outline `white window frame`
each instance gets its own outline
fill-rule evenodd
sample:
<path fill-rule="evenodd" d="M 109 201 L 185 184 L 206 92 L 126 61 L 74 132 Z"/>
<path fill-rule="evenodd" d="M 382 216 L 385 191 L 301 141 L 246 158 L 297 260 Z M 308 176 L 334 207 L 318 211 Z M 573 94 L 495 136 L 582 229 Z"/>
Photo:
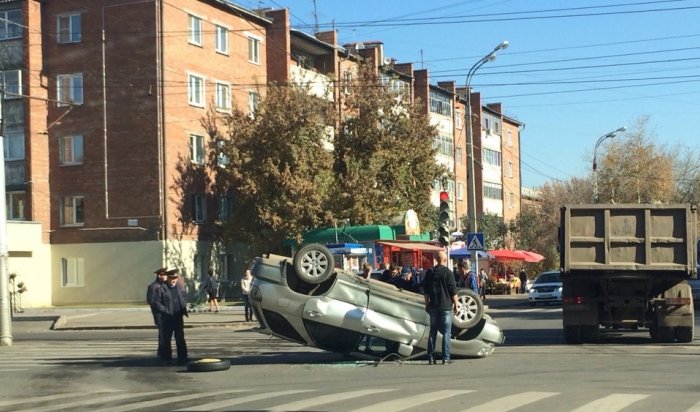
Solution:
<path fill-rule="evenodd" d="M 249 91 L 248 94 L 248 103 L 249 115 L 254 116 L 259 106 L 260 98 L 259 94 L 255 91 Z"/>
<path fill-rule="evenodd" d="M 82 73 L 74 73 L 72 74 L 65 74 L 57 75 L 56 79 L 57 83 L 56 88 L 56 98 L 58 106 L 79 105 L 83 105 L 83 94 L 84 86 Z"/>
<path fill-rule="evenodd" d="M 514 177 L 513 176 L 513 165 L 514 167 L 513 161 L 508 161 L 507 172 L 507 176 L 510 178 Z"/>
<path fill-rule="evenodd" d="M 21 70 L 17 69 L 18 70 L 9 70 L 0 72 L 2 76 L 0 80 L 2 83 L 1 85 L 5 92 L 4 96 L 5 100 L 17 99 L 22 97 L 22 77 Z"/>
<path fill-rule="evenodd" d="M 205 108 L 205 77 L 197 74 L 192 73 L 188 73 L 188 101 L 190 105 Z"/>
<path fill-rule="evenodd" d="M 218 195 L 218 209 L 217 213 L 218 215 L 218 219 L 223 222 L 227 221 L 230 219 L 232 208 L 232 199 L 230 195 Z"/>
<path fill-rule="evenodd" d="M 206 196 L 203 194 L 193 194 L 192 197 L 192 222 L 200 224 L 206 222 Z"/>
<path fill-rule="evenodd" d="M 84 196 L 80 195 L 75 195 L 71 196 L 65 196 L 60 199 L 60 222 L 62 227 L 80 226 L 84 226 L 84 212 L 85 208 L 84 203 Z"/>
<path fill-rule="evenodd" d="M 352 85 L 353 77 L 353 72 L 349 70 L 345 70 L 343 73 L 343 93 L 347 95 L 351 94 L 350 93 L 350 89 Z"/>
<path fill-rule="evenodd" d="M 61 270 L 62 274 L 61 279 L 61 287 L 84 287 L 84 258 L 61 258 Z"/>
<path fill-rule="evenodd" d="M 515 207 L 515 197 L 513 192 L 509 192 L 509 208 L 512 209 Z"/>
<path fill-rule="evenodd" d="M 57 43 L 61 44 L 70 43 L 79 43 L 82 39 L 82 25 L 80 13 L 68 14 L 60 15 L 56 17 Z M 63 26 L 61 22 L 65 22 L 67 27 Z"/>
<path fill-rule="evenodd" d="M 229 54 L 229 28 L 219 25 L 215 25 L 215 48 L 216 52 L 227 55 Z"/>
<path fill-rule="evenodd" d="M 463 200 L 463 185 L 461 182 L 457 182 L 456 191 L 456 198 L 459 200 Z"/>
<path fill-rule="evenodd" d="M 59 164 L 62 166 L 70 166 L 83 164 L 84 154 L 84 139 L 82 135 L 67 135 L 59 138 Z"/>
<path fill-rule="evenodd" d="M 513 145 L 513 135 L 511 130 L 508 130 L 507 133 L 507 145 L 510 147 L 514 146 Z"/>
<path fill-rule="evenodd" d="M 455 128 L 459 130 L 463 130 L 464 117 L 464 113 L 460 110 L 455 110 Z"/>
<path fill-rule="evenodd" d="M 456 149 L 455 147 L 455 160 L 457 163 L 458 164 L 462 164 L 463 156 L 462 149 L 461 147 L 457 147 Z"/>
<path fill-rule="evenodd" d="M 23 34 L 22 19 L 22 13 L 21 9 L 14 9 L 10 10 L 6 10 L 0 11 L 0 40 L 5 40 L 21 38 Z"/>
<path fill-rule="evenodd" d="M 262 39 L 256 36 L 250 34 L 246 34 L 248 42 L 248 62 L 255 64 L 260 64 L 260 55 L 261 45 Z"/>
<path fill-rule="evenodd" d="M 6 193 L 6 216 L 7 220 L 20 221 L 26 220 L 25 212 L 26 198 L 27 196 L 25 191 L 11 191 Z M 14 205 L 17 204 L 17 207 Z"/>
<path fill-rule="evenodd" d="M 202 47 L 202 35 L 203 19 L 200 17 L 192 14 L 188 14 L 188 31 L 189 33 L 188 40 L 190 44 L 196 45 Z"/>
<path fill-rule="evenodd" d="M 191 163 L 201 165 L 203 165 L 205 161 L 205 151 L 204 136 L 196 134 L 190 134 L 190 151 Z"/>
<path fill-rule="evenodd" d="M 217 110 L 229 112 L 231 109 L 231 87 L 229 83 L 217 81 L 215 84 L 215 105 Z"/>
<path fill-rule="evenodd" d="M 25 160 L 25 137 L 23 128 L 9 128 L 9 126 L 5 132 L 5 138 L 3 139 L 4 159 L 6 161 Z"/>

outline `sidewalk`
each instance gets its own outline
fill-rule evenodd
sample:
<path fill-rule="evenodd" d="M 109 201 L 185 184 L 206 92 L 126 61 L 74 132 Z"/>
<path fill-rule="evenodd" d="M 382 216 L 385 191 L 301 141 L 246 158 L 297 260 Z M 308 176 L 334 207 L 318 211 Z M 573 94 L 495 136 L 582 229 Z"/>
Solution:
<path fill-rule="evenodd" d="M 153 317 L 149 308 L 144 305 L 144 307 L 116 308 L 92 308 L 76 309 L 50 308 L 28 309 L 21 313 L 14 314 L 14 320 L 18 322 L 36 320 L 54 320 L 51 329 L 56 330 L 101 330 L 124 329 L 154 329 Z M 243 306 L 222 306 L 219 312 L 189 312 L 189 317 L 185 317 L 185 328 L 213 327 L 249 328 L 257 326 L 257 322 L 244 322 Z"/>
<path fill-rule="evenodd" d="M 150 309 L 144 305 L 137 307 L 109 308 L 44 308 L 28 309 L 21 313 L 14 314 L 14 322 L 35 321 L 48 321 L 52 322 L 51 330 L 102 330 L 125 329 L 154 329 L 153 319 Z M 241 329 L 252 328 L 258 326 L 257 322 L 244 322 L 243 306 L 238 306 L 221 306 L 219 313 L 197 311 L 189 313 L 189 317 L 185 318 L 185 328 L 214 327 L 223 327 Z M 523 307 L 527 304 L 527 295 L 522 294 L 518 295 L 488 295 L 484 304 L 488 313 L 488 308 Z"/>

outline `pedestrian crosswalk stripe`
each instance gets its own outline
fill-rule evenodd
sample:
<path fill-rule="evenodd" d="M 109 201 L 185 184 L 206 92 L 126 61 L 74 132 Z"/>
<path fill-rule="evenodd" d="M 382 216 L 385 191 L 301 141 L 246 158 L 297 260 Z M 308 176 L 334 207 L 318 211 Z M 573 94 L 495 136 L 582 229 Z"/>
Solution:
<path fill-rule="evenodd" d="M 53 401 L 67 398 L 78 397 L 84 395 L 83 393 L 59 393 L 61 394 L 47 395 L 37 396 L 28 398 L 24 397 L 19 399 L 0 401 L 0 407 L 12 406 L 17 405 L 30 403 L 43 402 Z M 97 393 L 103 393 L 118 392 L 120 391 L 101 391 Z"/>
<path fill-rule="evenodd" d="M 177 410 L 178 411 L 208 411 L 216 409 L 222 409 L 241 404 L 270 398 L 309 392 L 313 392 L 313 390 L 289 390 L 285 391 L 271 392 L 246 396 L 235 399 L 230 399 L 202 404 L 195 407 L 189 407 Z"/>
<path fill-rule="evenodd" d="M 558 394 L 554 392 L 525 392 L 506 396 L 472 407 L 462 412 L 481 412 L 504 411 L 509 411 L 526 405 Z"/>
<path fill-rule="evenodd" d="M 342 401 L 355 398 L 363 397 L 386 392 L 394 391 L 394 389 L 369 389 L 365 390 L 361 390 L 325 395 L 294 402 L 279 405 L 268 408 L 265 410 L 272 411 L 293 411 L 315 409 L 316 407 L 330 403 Z"/>
<path fill-rule="evenodd" d="M 129 398 L 135 398 L 145 396 L 149 396 L 173 393 L 175 391 L 148 391 L 150 392 L 130 393 L 124 393 L 99 396 L 93 396 L 87 399 L 80 400 L 61 403 L 53 403 L 49 406 L 42 406 L 40 410 L 44 411 L 69 410 L 97 404 L 102 404 L 108 402 L 116 401 Z M 16 410 L 13 412 L 25 412 L 34 411 L 37 409 L 33 406 L 32 408 L 20 410 Z"/>
<path fill-rule="evenodd" d="M 602 411 L 611 412 L 618 411 L 630 406 L 632 404 L 648 397 L 648 395 L 634 394 L 613 394 L 596 400 L 571 411 L 574 412 L 595 412 Z"/>
<path fill-rule="evenodd" d="M 418 395 L 411 396 L 393 400 L 377 403 L 370 406 L 354 410 L 353 412 L 373 412 L 380 411 L 387 412 L 400 411 L 406 409 L 419 407 L 420 406 L 434 401 L 441 400 L 463 394 L 474 392 L 473 390 L 441 390 Z"/>
<path fill-rule="evenodd" d="M 241 389 L 235 389 L 231 390 L 224 390 L 199 393 L 194 393 L 183 395 L 168 397 L 147 401 L 137 402 L 106 408 L 95 409 L 94 412 L 119 412 L 130 411 L 134 409 L 140 409 L 153 407 L 157 407 L 178 402 L 182 402 L 190 400 L 200 400 L 206 397 L 224 395 L 228 395 L 236 393 L 246 392 L 249 390 Z"/>
<path fill-rule="evenodd" d="M 692 407 L 687 410 L 687 412 L 700 412 L 700 402 L 696 402 Z"/>

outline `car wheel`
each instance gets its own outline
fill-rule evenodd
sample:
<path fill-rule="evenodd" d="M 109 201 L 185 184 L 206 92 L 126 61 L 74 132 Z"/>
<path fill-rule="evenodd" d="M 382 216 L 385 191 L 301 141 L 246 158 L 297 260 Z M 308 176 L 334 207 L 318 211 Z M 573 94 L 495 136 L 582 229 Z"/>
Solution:
<path fill-rule="evenodd" d="M 334 259 L 332 254 L 325 246 L 318 244 L 309 244 L 302 247 L 296 254 L 294 258 L 294 268 L 299 278 L 303 281 L 309 284 L 318 284 L 323 282 L 329 278 L 333 272 L 334 266 Z"/>
<path fill-rule="evenodd" d="M 567 344 L 577 344 L 581 343 L 581 327 L 577 325 L 564 325 L 564 337 Z"/>
<path fill-rule="evenodd" d="M 452 323 L 459 328 L 462 329 L 470 328 L 479 323 L 484 314 L 484 310 L 483 303 L 477 293 L 470 289 L 465 289 L 457 291 L 459 305 L 457 313 L 453 315 Z"/>
<path fill-rule="evenodd" d="M 693 327 L 677 326 L 675 329 L 675 336 L 678 342 L 683 343 L 692 342 L 693 338 Z"/>
<path fill-rule="evenodd" d="M 199 359 L 201 360 L 192 361 L 187 364 L 187 370 L 190 372 L 208 372 L 228 370 L 230 367 L 230 361 L 212 358 Z"/>
<path fill-rule="evenodd" d="M 669 343 L 674 342 L 675 338 L 675 333 L 674 328 L 665 326 L 663 327 L 657 327 L 657 338 L 656 340 L 663 343 Z"/>

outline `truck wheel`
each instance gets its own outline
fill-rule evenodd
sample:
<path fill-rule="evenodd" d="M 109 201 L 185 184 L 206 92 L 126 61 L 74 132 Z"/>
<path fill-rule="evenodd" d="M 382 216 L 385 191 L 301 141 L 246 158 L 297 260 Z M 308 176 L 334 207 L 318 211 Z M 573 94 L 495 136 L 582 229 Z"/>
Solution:
<path fill-rule="evenodd" d="M 452 324 L 461 329 L 467 329 L 477 325 L 484 315 L 484 309 L 482 301 L 477 293 L 470 289 L 462 289 L 457 291 L 459 305 L 457 314 L 453 314 Z"/>
<path fill-rule="evenodd" d="M 334 269 L 334 258 L 329 249 L 320 244 L 308 244 L 299 249 L 294 258 L 294 268 L 299 278 L 306 283 L 314 285 L 322 283 L 330 277 Z"/>
<path fill-rule="evenodd" d="M 675 329 L 675 336 L 678 342 L 685 343 L 692 342 L 693 338 L 693 327 L 677 326 Z"/>
<path fill-rule="evenodd" d="M 564 328 L 564 337 L 567 344 L 577 344 L 581 343 L 581 327 L 577 325 L 565 325 Z"/>
<path fill-rule="evenodd" d="M 664 343 L 669 343 L 674 342 L 675 338 L 674 328 L 670 327 L 664 327 L 657 327 L 657 341 Z"/>

